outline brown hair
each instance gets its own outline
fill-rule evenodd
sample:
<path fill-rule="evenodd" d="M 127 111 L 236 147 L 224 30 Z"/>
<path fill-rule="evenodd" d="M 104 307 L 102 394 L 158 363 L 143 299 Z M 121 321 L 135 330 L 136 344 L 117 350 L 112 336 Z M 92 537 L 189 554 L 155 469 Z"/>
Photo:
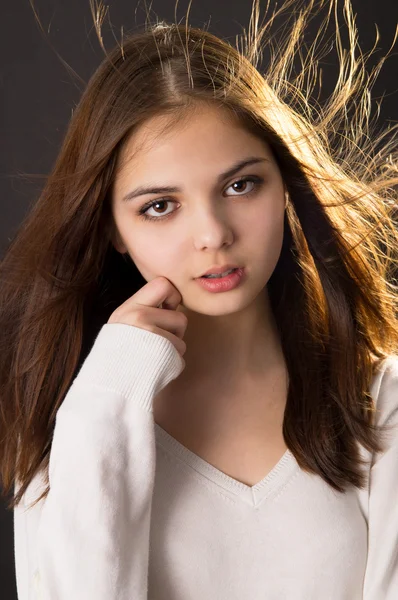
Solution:
<path fill-rule="evenodd" d="M 302 61 L 298 76 L 292 76 L 292 66 L 316 0 L 289 0 L 259 26 L 258 0 L 254 0 L 248 34 L 244 31 L 236 47 L 201 28 L 158 22 L 131 33 L 107 55 L 91 78 L 72 117 L 56 162 L 39 198 L 19 228 L 0 265 L 0 471 L 5 495 L 18 483 L 20 487 L 8 506 L 17 504 L 37 471 L 45 470 L 48 485 L 48 464 L 56 413 L 98 333 L 114 309 L 146 283 L 131 259 L 118 253 L 112 244 L 114 229 L 110 201 L 117 160 L 124 143 L 139 124 L 159 113 L 171 115 L 170 127 L 202 102 L 226 108 L 256 135 L 270 144 L 288 191 L 284 239 L 279 261 L 267 285 L 288 369 L 290 382 L 283 427 L 284 440 L 303 470 L 317 474 L 338 492 L 350 485 L 364 487 L 358 443 L 375 453 L 382 450 L 369 386 L 378 364 L 398 348 L 397 297 L 391 270 L 396 265 L 392 252 L 398 241 L 395 225 L 397 146 L 395 126 L 375 135 L 369 115 L 369 93 L 381 61 L 369 75 L 356 40 L 356 28 L 349 0 L 344 2 L 351 51 L 343 52 L 336 16 L 336 35 L 340 72 L 334 91 L 321 108 L 311 96 L 318 71 L 318 38 Z M 290 29 L 272 47 L 271 24 L 294 3 L 295 11 Z M 266 46 L 273 50 L 264 75 L 256 67 Z M 99 40 L 104 13 L 97 7 L 96 23 Z M 327 24 L 337 0 L 330 0 L 323 24 Z"/>

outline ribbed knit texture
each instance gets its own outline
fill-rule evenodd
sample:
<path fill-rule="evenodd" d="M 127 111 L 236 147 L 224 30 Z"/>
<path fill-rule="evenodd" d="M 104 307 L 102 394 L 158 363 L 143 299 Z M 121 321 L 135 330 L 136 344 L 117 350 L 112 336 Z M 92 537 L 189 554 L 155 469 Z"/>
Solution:
<path fill-rule="evenodd" d="M 302 471 L 290 449 L 256 486 L 248 486 L 225 474 L 185 447 L 153 421 L 153 400 L 158 392 L 181 373 L 186 363 L 169 340 L 146 330 L 123 324 L 104 324 L 58 411 L 50 457 L 50 491 L 48 497 L 33 507 L 29 506 L 45 487 L 41 473 L 35 477 L 14 513 L 16 574 L 19 600 L 398 600 L 398 356 L 390 356 L 374 376 L 370 392 L 376 401 L 378 422 L 392 425 L 385 452 L 372 457 L 363 447 L 360 454 L 369 461 L 368 484 L 364 490 L 350 489 L 344 494 L 337 493 L 318 476 Z"/>

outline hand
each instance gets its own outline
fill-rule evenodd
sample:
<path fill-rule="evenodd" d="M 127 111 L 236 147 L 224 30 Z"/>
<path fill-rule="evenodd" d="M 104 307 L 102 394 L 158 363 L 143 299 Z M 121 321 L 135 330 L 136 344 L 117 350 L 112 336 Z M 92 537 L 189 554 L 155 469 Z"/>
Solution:
<path fill-rule="evenodd" d="M 137 292 L 129 298 L 114 311 L 109 318 L 108 323 L 122 323 L 138 327 L 160 335 L 171 341 L 182 357 L 186 350 L 186 345 L 183 339 L 188 322 L 186 315 L 176 310 L 182 300 L 181 295 L 175 286 L 165 277 L 159 276 L 148 282 Z"/>

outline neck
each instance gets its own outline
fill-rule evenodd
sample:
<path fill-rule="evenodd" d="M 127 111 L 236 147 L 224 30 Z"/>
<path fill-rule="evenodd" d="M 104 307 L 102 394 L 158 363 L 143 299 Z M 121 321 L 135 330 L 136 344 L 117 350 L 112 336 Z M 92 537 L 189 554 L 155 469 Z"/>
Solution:
<path fill-rule="evenodd" d="M 264 293 L 259 295 L 254 304 L 243 311 L 221 316 L 209 316 L 194 312 L 182 306 L 178 307 L 188 316 L 188 324 L 184 338 L 187 347 L 184 357 L 186 367 L 178 379 L 188 382 L 213 382 L 213 385 L 237 385 L 242 381 L 262 379 L 285 363 L 279 335 L 270 305 L 266 287 Z"/>

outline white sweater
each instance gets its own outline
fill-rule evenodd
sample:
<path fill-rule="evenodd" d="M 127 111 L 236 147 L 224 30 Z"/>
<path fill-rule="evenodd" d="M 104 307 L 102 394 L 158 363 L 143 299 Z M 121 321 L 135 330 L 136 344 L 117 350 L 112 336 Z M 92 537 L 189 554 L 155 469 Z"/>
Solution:
<path fill-rule="evenodd" d="M 183 446 L 154 422 L 152 404 L 154 396 L 183 370 L 185 362 L 169 340 L 152 332 L 124 324 L 104 324 L 57 414 L 49 465 L 50 491 L 47 498 L 28 510 L 28 505 L 45 488 L 40 474 L 35 479 L 14 511 L 16 576 L 19 600 L 394 600 L 398 600 L 398 356 L 390 355 L 372 381 L 371 394 L 377 400 L 378 422 L 395 423 L 386 452 L 372 457 L 369 487 L 365 490 L 352 489 L 344 494 L 337 493 L 318 476 L 302 471 L 289 449 L 264 480 L 251 487 L 229 477 Z M 369 453 L 361 447 L 364 458 Z"/>

